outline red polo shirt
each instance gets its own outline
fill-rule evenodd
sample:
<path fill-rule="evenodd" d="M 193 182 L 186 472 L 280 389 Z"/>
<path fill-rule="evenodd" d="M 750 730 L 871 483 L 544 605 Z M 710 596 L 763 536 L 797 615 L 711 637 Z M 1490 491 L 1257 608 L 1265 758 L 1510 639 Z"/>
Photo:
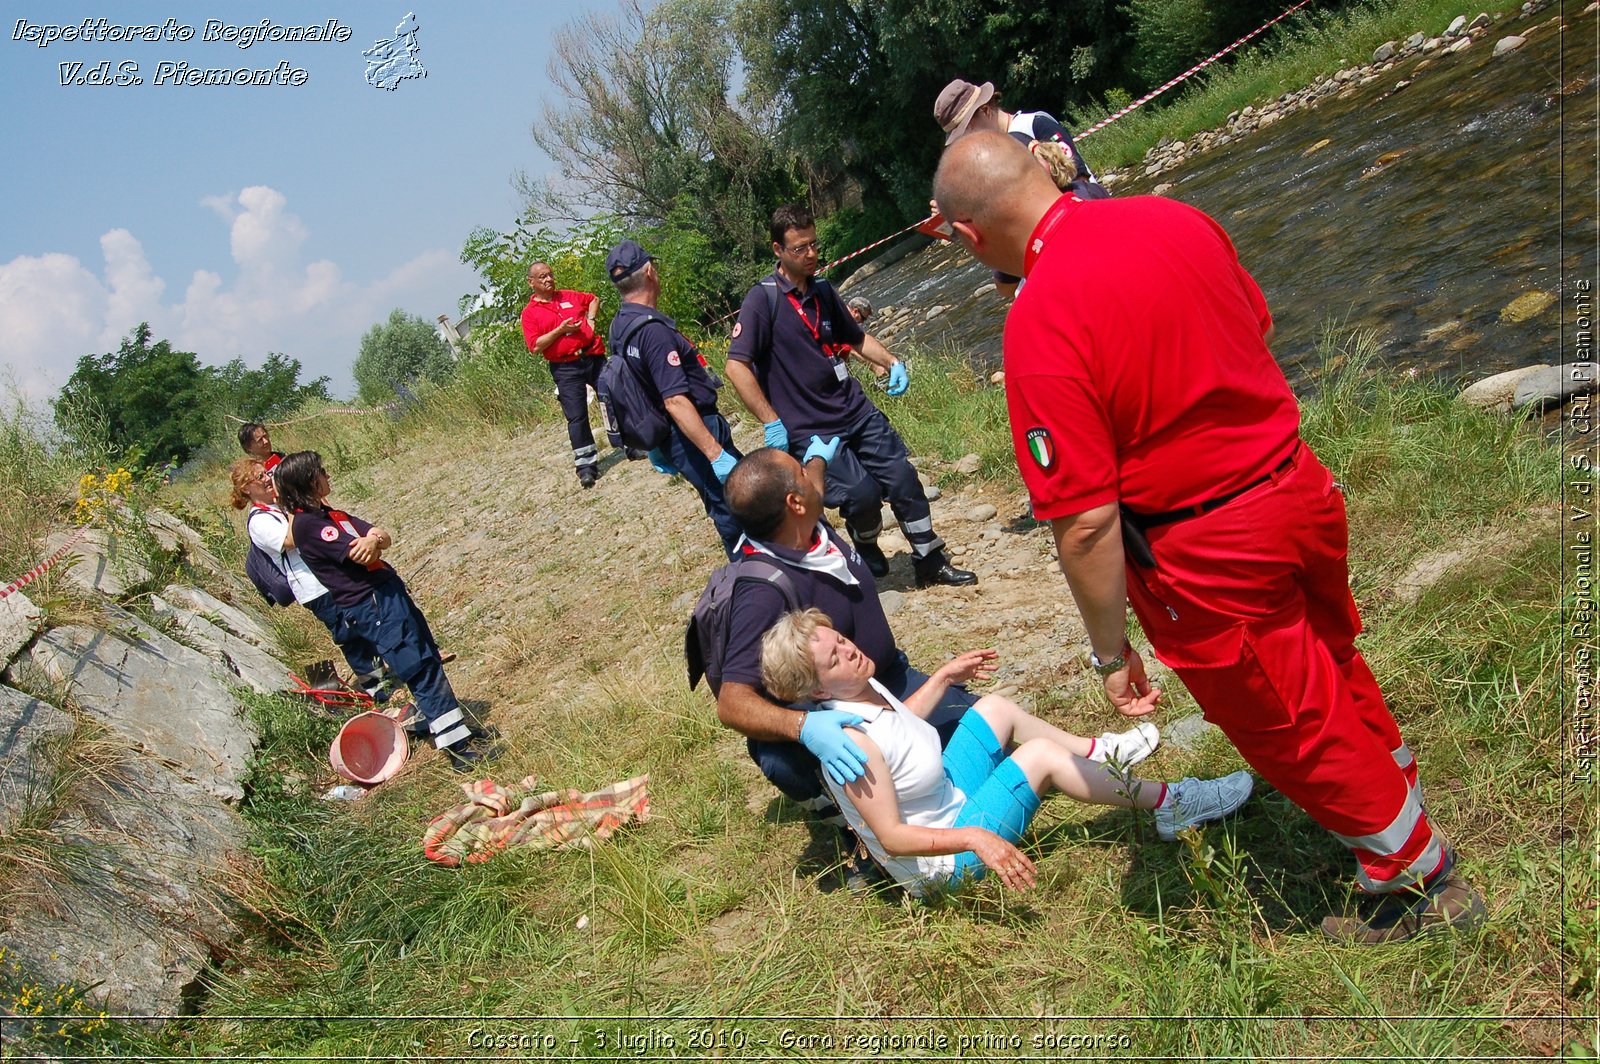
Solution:
<path fill-rule="evenodd" d="M 526 343 L 531 352 L 539 337 L 549 333 L 564 321 L 575 318 L 581 322 L 581 328 L 576 332 L 558 337 L 542 355 L 545 359 L 554 363 L 572 361 L 583 355 L 605 353 L 604 341 L 587 322 L 588 307 L 597 300 L 595 295 L 569 290 L 558 290 L 551 301 L 531 299 L 523 310 L 521 318 Z"/>
<path fill-rule="evenodd" d="M 1138 513 L 1158 513 L 1196 504 L 1238 489 L 1273 469 L 1290 454 L 1298 437 L 1299 411 L 1292 392 L 1263 339 L 1272 321 L 1261 290 L 1240 264 L 1231 242 L 1219 225 L 1195 208 L 1160 197 L 1124 197 L 1084 202 L 1065 194 L 1043 218 L 1028 241 L 1024 286 L 1007 318 L 1004 340 L 1007 401 L 1017 462 L 1039 519 L 1068 516 L 1119 500 Z"/>

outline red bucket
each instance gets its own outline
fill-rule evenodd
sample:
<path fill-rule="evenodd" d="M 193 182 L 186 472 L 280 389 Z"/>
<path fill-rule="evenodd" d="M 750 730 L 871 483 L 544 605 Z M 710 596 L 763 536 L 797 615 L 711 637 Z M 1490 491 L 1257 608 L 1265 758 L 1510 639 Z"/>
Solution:
<path fill-rule="evenodd" d="M 359 784 L 370 786 L 383 782 L 392 777 L 406 761 L 408 750 L 406 735 L 398 721 L 381 713 L 369 711 L 354 715 L 344 725 L 330 747 L 330 764 L 341 776 Z"/>

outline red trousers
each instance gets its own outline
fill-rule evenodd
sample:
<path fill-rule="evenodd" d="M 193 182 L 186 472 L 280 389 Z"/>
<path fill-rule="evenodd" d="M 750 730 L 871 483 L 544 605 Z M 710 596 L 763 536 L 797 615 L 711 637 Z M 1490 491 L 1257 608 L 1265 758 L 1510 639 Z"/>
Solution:
<path fill-rule="evenodd" d="M 1384 892 L 1414 884 L 1442 867 L 1449 847 L 1433 829 L 1422 805 L 1416 766 L 1370 670 L 1353 644 L 1362 624 L 1347 582 L 1348 527 L 1342 495 L 1317 457 L 1303 443 L 1291 463 L 1264 483 L 1209 513 L 1149 529 L 1147 535 L 1158 564 L 1153 570 L 1127 564 L 1129 599 L 1158 657 L 1179 675 L 1210 721 L 1222 730 L 1256 771 L 1353 850 L 1359 864 L 1358 881 L 1367 891 Z"/>

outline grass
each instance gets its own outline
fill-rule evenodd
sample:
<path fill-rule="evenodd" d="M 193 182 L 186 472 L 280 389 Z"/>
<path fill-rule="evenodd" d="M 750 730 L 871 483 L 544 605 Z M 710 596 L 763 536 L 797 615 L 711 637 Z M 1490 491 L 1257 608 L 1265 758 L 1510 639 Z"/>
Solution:
<path fill-rule="evenodd" d="M 1305 434 L 1349 488 L 1355 588 L 1369 624 L 1363 644 L 1419 757 L 1431 811 L 1462 848 L 1466 871 L 1489 895 L 1493 919 L 1484 931 L 1368 952 L 1335 948 L 1314 932 L 1321 915 L 1345 905 L 1348 855 L 1278 794 L 1261 794 L 1243 815 L 1174 846 L 1159 845 L 1132 814 L 1049 802 L 1032 832 L 1041 886 L 1020 896 L 991 884 L 928 904 L 828 890 L 841 855 L 755 773 L 700 693 L 684 690 L 663 580 L 624 572 L 626 610 L 545 592 L 485 650 L 526 680 L 519 734 L 532 736 L 502 775 L 531 771 L 558 784 L 591 788 L 650 769 L 654 818 L 592 851 L 510 854 L 455 871 L 427 865 L 417 845 L 426 820 L 460 798 L 453 778 L 429 759 L 353 806 L 316 798 L 332 726 L 279 699 L 251 701 L 264 737 L 246 792 L 258 872 L 248 897 L 259 923 L 216 980 L 201 1016 L 171 1023 L 156 1037 L 168 1051 L 315 1056 L 549 1053 L 904 1057 L 929 1044 L 966 1045 L 966 1054 L 1392 1058 L 1549 1052 L 1585 1035 L 1558 1018 L 1595 1011 L 1592 811 L 1561 779 L 1559 454 L 1505 418 L 1469 411 L 1438 388 L 1391 379 L 1369 365 L 1370 342 L 1357 337 L 1324 351 L 1332 370 L 1304 406 Z M 1010 462 L 1001 393 L 950 357 L 916 353 L 917 386 L 891 411 L 915 452 L 950 458 L 975 450 L 1000 469 Z M 522 416 L 555 419 L 554 411 L 488 403 L 444 387 L 387 429 L 355 420 L 323 421 L 300 442 L 348 457 L 348 478 L 391 449 L 421 456 L 473 434 L 513 434 Z M 1395 590 L 1421 557 L 1455 545 L 1478 557 L 1414 597 Z M 1160 775 L 1219 773 L 1240 766 L 1226 742 L 1160 756 Z"/>
<path fill-rule="evenodd" d="M 1437 37 L 1458 14 L 1517 12 L 1519 4 L 1491 6 L 1459 0 L 1376 0 L 1330 13 L 1301 11 L 1220 63 L 1197 75 L 1185 86 L 1100 130 L 1084 142 L 1085 158 L 1095 170 L 1125 168 L 1140 163 L 1146 152 L 1164 139 L 1179 140 L 1223 125 L 1230 113 L 1249 105 L 1258 107 L 1346 67 L 1367 64 L 1376 48 L 1388 40 L 1401 41 L 1418 31 Z M 1111 106 L 1073 108 L 1065 120 L 1071 129 L 1086 129 L 1120 108 Z"/>

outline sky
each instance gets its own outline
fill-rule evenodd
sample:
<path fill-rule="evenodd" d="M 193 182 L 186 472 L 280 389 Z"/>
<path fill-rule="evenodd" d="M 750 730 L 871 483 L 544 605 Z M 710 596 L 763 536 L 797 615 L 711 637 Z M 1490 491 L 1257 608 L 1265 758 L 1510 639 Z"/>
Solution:
<path fill-rule="evenodd" d="M 112 352 L 140 322 L 209 366 L 240 357 L 252 368 L 274 351 L 301 360 L 303 381 L 327 374 L 335 396 L 354 394 L 350 371 L 362 334 L 397 307 L 432 321 L 479 285 L 458 254 L 473 227 L 511 228 L 521 207 L 513 174 L 545 175 L 552 167 L 529 133 L 545 103 L 564 100 L 546 72 L 555 31 L 588 13 L 616 14 L 619 0 L 570 0 L 555 6 L 497 0 L 239 4 L 100 2 L 6 3 L 0 21 L 0 143 L 7 145 L 0 175 L 0 395 L 40 405 L 64 384 L 82 355 Z M 416 60 L 427 74 L 384 89 L 368 84 L 366 49 L 390 39 L 414 12 Z M 259 40 L 240 47 L 265 18 L 274 27 L 323 27 L 333 19 L 349 40 Z M 278 83 L 261 85 L 183 84 L 188 69 L 266 69 Z M 155 26 L 162 40 L 46 40 L 62 26 L 81 30 L 87 18 L 91 33 L 111 37 L 121 25 Z M 93 84 L 99 63 L 107 74 L 125 84 Z"/>

